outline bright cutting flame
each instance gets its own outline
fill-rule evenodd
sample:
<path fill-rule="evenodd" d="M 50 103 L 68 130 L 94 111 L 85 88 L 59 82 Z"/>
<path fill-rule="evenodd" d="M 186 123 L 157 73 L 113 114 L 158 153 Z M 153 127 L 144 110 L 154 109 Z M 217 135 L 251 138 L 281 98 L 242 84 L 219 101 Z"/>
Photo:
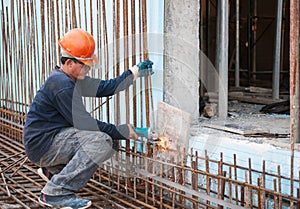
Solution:
<path fill-rule="evenodd" d="M 169 137 L 165 136 L 160 136 L 158 137 L 159 141 L 157 145 L 160 146 L 161 146 L 162 149 L 165 150 L 168 148 L 169 144 Z"/>

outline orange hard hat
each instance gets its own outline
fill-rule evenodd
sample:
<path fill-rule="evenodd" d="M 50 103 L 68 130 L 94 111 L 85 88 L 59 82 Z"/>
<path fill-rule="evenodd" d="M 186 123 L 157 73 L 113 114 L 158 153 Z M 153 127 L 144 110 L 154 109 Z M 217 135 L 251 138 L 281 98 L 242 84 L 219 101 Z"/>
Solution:
<path fill-rule="evenodd" d="M 89 66 L 93 66 L 97 64 L 98 64 L 98 59 L 96 55 L 94 54 L 95 48 L 95 43 L 94 39 L 91 34 L 84 30 L 77 28 L 76 28 L 67 32 L 64 37 L 59 40 L 59 44 L 63 51 L 63 56 L 68 55 L 70 56 L 68 57 L 74 58 L 85 64 Z"/>

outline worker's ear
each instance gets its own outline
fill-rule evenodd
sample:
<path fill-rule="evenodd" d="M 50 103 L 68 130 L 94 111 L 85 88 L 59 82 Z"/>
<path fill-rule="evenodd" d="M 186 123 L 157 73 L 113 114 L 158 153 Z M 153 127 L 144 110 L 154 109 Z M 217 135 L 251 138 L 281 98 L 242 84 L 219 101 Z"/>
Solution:
<path fill-rule="evenodd" d="M 71 59 L 67 59 L 65 62 L 65 64 L 70 65 L 68 64 L 72 63 L 72 60 Z"/>
<path fill-rule="evenodd" d="M 67 59 L 65 63 L 65 65 L 69 66 L 67 67 L 72 67 L 75 63 L 73 60 L 69 59 Z"/>

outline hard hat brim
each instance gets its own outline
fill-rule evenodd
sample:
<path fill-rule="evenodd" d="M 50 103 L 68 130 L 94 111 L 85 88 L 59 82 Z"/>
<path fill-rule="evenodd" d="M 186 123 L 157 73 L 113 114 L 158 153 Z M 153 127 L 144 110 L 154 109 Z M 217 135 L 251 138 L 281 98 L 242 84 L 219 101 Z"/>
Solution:
<path fill-rule="evenodd" d="M 100 62 L 99 61 L 96 55 L 95 54 L 90 58 L 92 59 L 84 60 L 78 59 L 78 60 L 86 65 L 91 66 L 91 67 L 96 65 Z"/>
<path fill-rule="evenodd" d="M 99 61 L 96 55 L 95 54 L 90 58 L 86 59 L 88 58 L 81 58 L 75 57 L 66 52 L 67 51 L 62 50 L 62 57 L 74 58 L 83 63 L 86 65 L 91 66 L 91 67 L 96 65 L 100 62 Z"/>

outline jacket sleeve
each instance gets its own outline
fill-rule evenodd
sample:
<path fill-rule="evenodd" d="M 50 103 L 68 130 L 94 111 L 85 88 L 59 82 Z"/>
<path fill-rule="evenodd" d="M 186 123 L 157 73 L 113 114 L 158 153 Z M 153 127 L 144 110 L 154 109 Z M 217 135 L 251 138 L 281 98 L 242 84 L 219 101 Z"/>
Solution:
<path fill-rule="evenodd" d="M 87 97 L 102 97 L 111 96 L 115 94 L 128 88 L 133 82 L 133 76 L 132 71 L 128 70 L 124 72 L 119 76 L 115 78 L 107 80 L 104 80 L 92 78 L 87 76 L 85 79 L 76 83 L 80 89 L 81 93 L 82 96 Z"/>
<path fill-rule="evenodd" d="M 76 128 L 80 130 L 100 131 L 108 134 L 112 139 L 116 140 L 127 139 L 129 136 L 129 129 L 126 124 L 117 126 L 108 123 L 102 122 L 94 118 L 87 112 L 82 100 L 82 97 L 77 93 L 75 88 L 75 92 L 72 94 L 67 91 L 63 91 L 59 93 L 56 97 L 55 101 L 58 105 L 58 109 L 61 115 L 72 125 Z"/>
<path fill-rule="evenodd" d="M 98 126 L 100 131 L 107 133 L 112 139 L 117 140 L 128 139 L 129 137 L 129 129 L 127 124 L 124 124 L 117 126 L 97 120 Z"/>

